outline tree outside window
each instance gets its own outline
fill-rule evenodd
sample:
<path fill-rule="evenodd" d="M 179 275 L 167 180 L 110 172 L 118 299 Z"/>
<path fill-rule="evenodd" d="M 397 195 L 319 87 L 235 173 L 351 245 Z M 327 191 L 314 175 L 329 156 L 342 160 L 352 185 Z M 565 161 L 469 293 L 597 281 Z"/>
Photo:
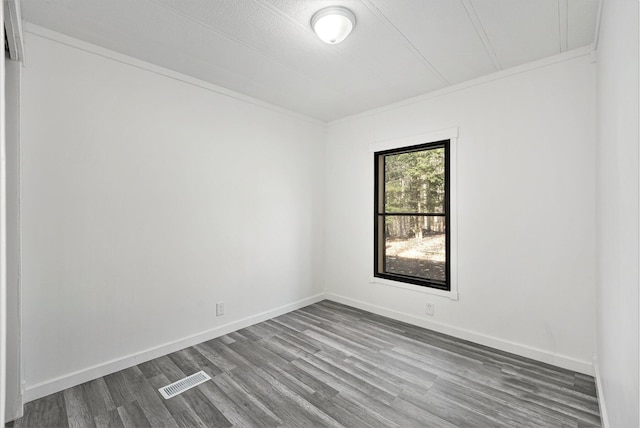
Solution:
<path fill-rule="evenodd" d="M 376 184 L 375 199 L 375 276 L 446 290 L 450 290 L 449 275 L 449 171 L 449 140 L 432 143 L 375 153 Z"/>

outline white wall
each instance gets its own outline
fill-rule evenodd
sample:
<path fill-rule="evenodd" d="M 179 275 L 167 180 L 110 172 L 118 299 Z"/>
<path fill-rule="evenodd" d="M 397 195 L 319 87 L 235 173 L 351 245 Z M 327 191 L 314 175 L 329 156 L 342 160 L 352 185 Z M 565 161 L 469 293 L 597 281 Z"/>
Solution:
<path fill-rule="evenodd" d="M 639 19 L 638 2 L 633 0 L 606 0 L 604 4 L 598 50 L 598 118 L 597 145 L 597 261 L 598 363 L 601 392 L 601 409 L 605 411 L 610 427 L 639 427 L 639 371 L 640 356 L 638 348 L 639 329 L 638 302 L 639 221 L 638 150 L 639 136 L 638 83 Z"/>
<path fill-rule="evenodd" d="M 5 91 L 5 65 L 3 61 L 0 65 L 0 107 L 2 110 L 0 117 L 0 395 L 4 397 L 6 390 L 6 366 L 7 354 L 6 350 L 7 340 L 6 336 L 7 330 L 7 325 L 6 310 L 7 306 L 6 273 L 6 199 L 6 170 L 5 155 L 6 151 L 5 136 L 5 117 L 4 113 L 5 107 L 4 95 Z M 4 424 L 5 420 L 5 399 L 0 399 L 0 424 Z M 0 10 L 0 17 L 4 22 L 4 12 Z"/>
<path fill-rule="evenodd" d="M 5 95 L 6 167 L 7 219 L 7 307 L 6 315 L 7 327 L 7 372 L 5 401 L 6 405 L 6 420 L 12 420 L 22 415 L 20 336 L 20 240 L 19 201 L 19 117 L 20 79 L 21 63 L 5 59 Z"/>
<path fill-rule="evenodd" d="M 330 123 L 326 162 L 326 284 L 330 298 L 430 328 L 591 374 L 595 342 L 595 239 L 594 232 L 595 68 L 587 51 L 571 53 L 383 109 Z M 372 275 L 372 214 L 373 157 L 368 148 L 371 143 L 458 126 L 458 249 L 457 253 L 459 300 L 368 282 Z M 435 303 L 435 317 L 425 316 L 425 302 Z"/>
<path fill-rule="evenodd" d="M 27 401 L 77 383 L 263 319 L 319 299 L 323 290 L 323 143 L 326 130 L 324 125 L 183 77 L 184 82 L 165 76 L 171 73 L 29 25 L 25 45 L 29 59 L 23 71 L 21 160 L 22 186 L 24 363 Z M 226 315 L 215 317 L 215 302 L 226 302 Z M 65 40 L 66 45 L 34 34 Z"/>

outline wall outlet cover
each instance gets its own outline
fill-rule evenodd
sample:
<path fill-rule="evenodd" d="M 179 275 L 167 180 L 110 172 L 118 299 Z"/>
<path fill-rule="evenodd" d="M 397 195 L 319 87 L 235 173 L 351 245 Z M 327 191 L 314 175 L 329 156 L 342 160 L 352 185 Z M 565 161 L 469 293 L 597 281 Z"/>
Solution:
<path fill-rule="evenodd" d="M 425 310 L 427 315 L 433 316 L 434 314 L 434 304 L 430 303 L 427 303 L 426 306 Z"/>

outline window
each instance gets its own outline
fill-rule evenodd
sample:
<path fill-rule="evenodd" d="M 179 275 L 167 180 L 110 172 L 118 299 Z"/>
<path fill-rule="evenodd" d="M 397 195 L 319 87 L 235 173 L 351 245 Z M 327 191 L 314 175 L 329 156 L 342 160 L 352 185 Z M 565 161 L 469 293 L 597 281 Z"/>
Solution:
<path fill-rule="evenodd" d="M 407 147 L 375 152 L 375 165 L 374 276 L 378 277 L 447 291 L 451 290 L 450 229 L 450 165 L 449 139 L 435 142 Z"/>

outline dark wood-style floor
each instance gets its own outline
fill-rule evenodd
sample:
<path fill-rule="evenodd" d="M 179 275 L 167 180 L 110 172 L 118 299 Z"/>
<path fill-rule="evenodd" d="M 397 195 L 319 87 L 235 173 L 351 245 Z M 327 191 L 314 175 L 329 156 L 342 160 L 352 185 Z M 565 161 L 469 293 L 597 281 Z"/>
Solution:
<path fill-rule="evenodd" d="M 324 301 L 279 317 L 40 399 L 26 404 L 24 417 L 7 425 L 17 427 L 217 427 L 242 426 L 446 427 L 593 427 L 601 425 L 593 378 L 474 344 L 332 302 Z M 157 389 L 200 370 L 207 372 L 213 379 L 165 401 Z"/>

